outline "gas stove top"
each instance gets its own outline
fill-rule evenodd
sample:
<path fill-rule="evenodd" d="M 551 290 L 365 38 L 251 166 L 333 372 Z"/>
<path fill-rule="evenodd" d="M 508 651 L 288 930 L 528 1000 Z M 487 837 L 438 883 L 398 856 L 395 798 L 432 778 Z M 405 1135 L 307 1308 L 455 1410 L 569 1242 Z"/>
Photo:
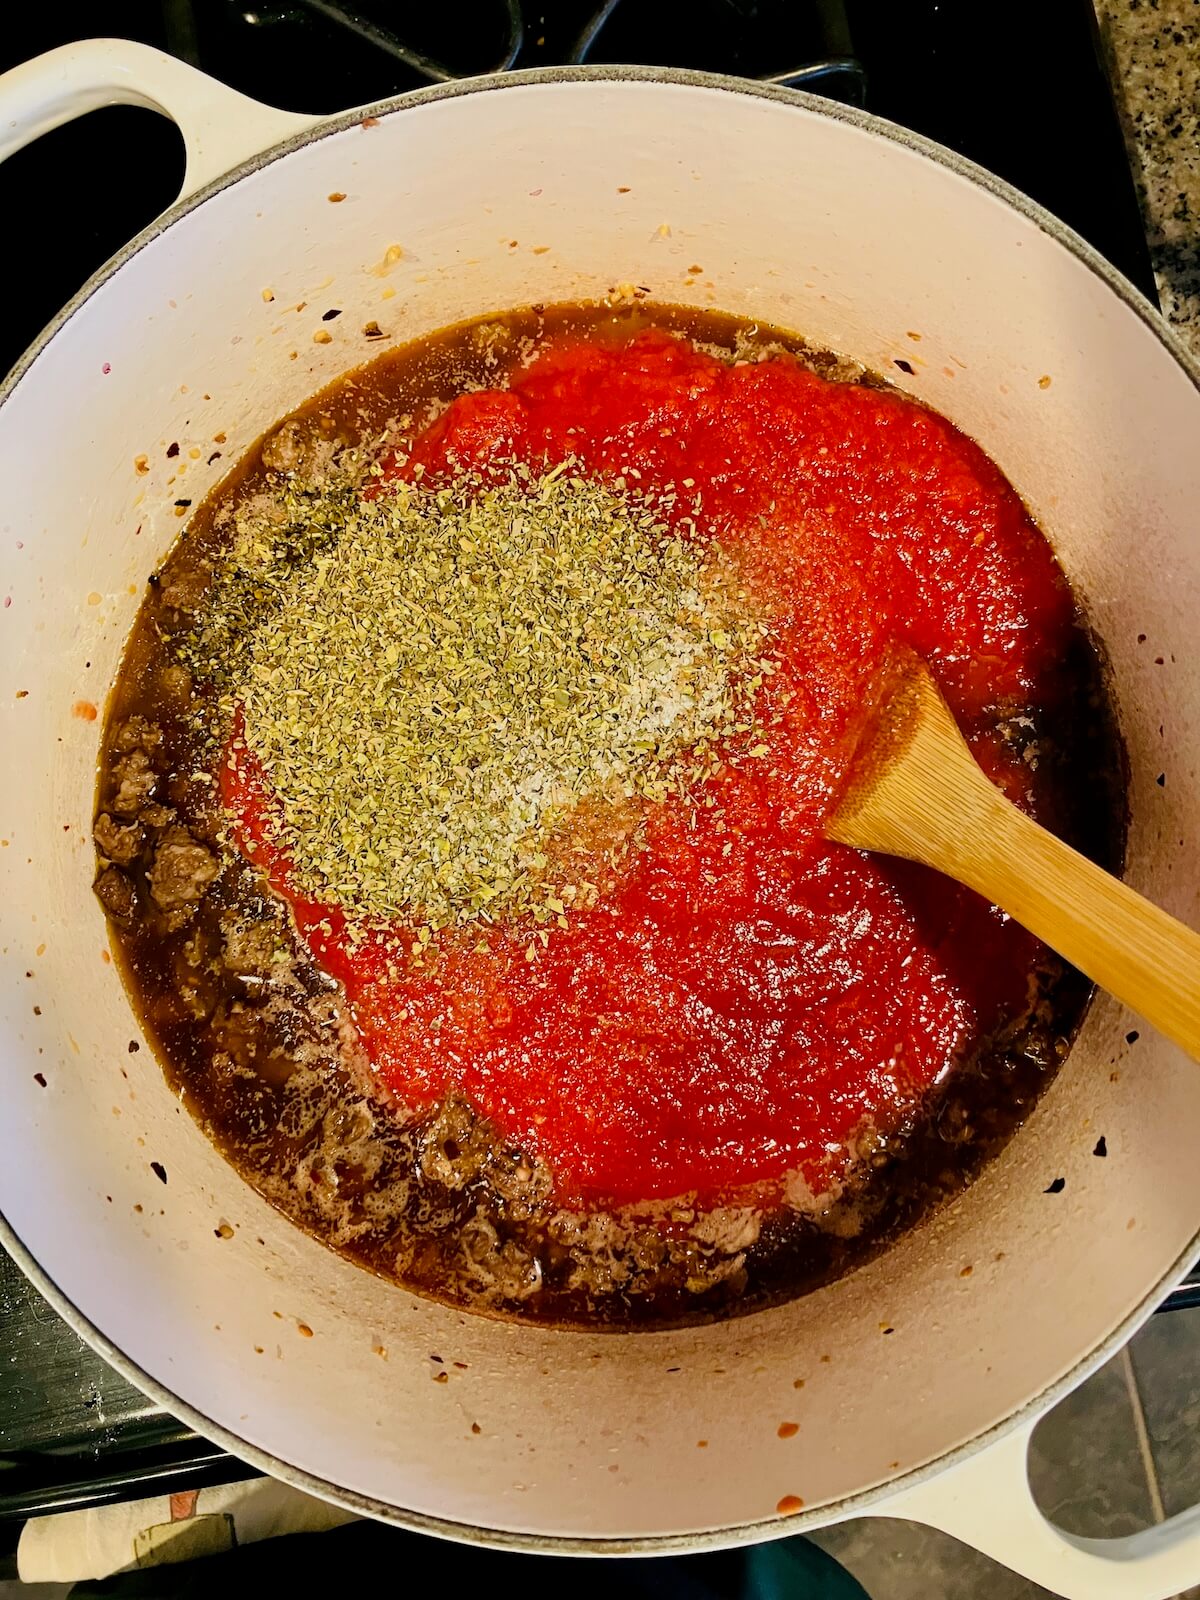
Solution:
<path fill-rule="evenodd" d="M 803 88 L 862 106 L 944 143 L 1015 183 L 1080 232 L 1153 299 L 1154 282 L 1122 138 L 1096 44 L 1091 0 L 1013 0 L 991 9 L 982 29 L 975 0 L 580 0 L 445 0 L 429 5 L 363 0 L 95 0 L 85 9 L 51 0 L 7 19 L 0 41 L 0 71 L 46 49 L 89 35 L 136 36 L 202 68 L 241 91 L 288 110 L 329 113 L 451 77 L 573 61 L 665 64 L 733 73 Z M 249 1471 L 150 1403 L 80 1342 L 0 1252 L 0 1519 L 182 1489 L 248 1475 Z M 7 296 L 0 328 L 0 368 L 6 368 L 97 267 L 173 200 L 183 173 L 183 147 L 175 127 L 148 111 L 112 107 L 51 134 L 0 167 L 0 214 L 8 219 Z M 1200 1303 L 1200 1289 L 1183 1288 L 1170 1304 Z"/>

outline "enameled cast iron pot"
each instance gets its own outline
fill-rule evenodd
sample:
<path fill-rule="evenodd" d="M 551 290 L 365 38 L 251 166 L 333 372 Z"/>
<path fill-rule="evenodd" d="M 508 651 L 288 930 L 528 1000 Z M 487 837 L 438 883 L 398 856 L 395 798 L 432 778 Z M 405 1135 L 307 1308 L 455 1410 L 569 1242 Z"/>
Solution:
<path fill-rule="evenodd" d="M 1200 1250 L 1200 1075 L 1184 1056 L 1100 998 L 1058 1079 L 1026 1127 L 970 1191 L 861 1272 L 789 1306 L 685 1333 L 592 1336 L 503 1325 L 426 1303 L 337 1259 L 250 1192 L 181 1109 L 136 1030 L 91 889 L 93 788 L 101 707 L 147 576 L 180 531 L 176 500 L 197 500 L 271 421 L 379 348 L 360 332 L 372 320 L 396 343 L 489 309 L 605 294 L 617 283 L 786 325 L 896 378 L 979 441 L 1008 474 L 1048 533 L 1108 650 L 1132 770 L 1129 881 L 1186 921 L 1200 909 L 1200 676 L 1194 656 L 1200 601 L 1200 399 L 1197 370 L 1146 303 L 1084 244 L 1023 198 L 948 153 L 871 117 L 785 91 L 693 74 L 618 68 L 480 78 L 320 122 L 263 108 L 149 48 L 112 41 L 67 47 L 0 78 L 0 156 L 80 112 L 115 100 L 150 105 L 179 120 L 190 153 L 183 199 L 90 282 L 22 360 L 0 395 L 0 718 L 5 774 L 0 800 L 0 1204 L 4 1241 L 57 1309 L 124 1373 L 204 1434 L 274 1474 L 366 1513 L 460 1539 L 570 1553 L 693 1549 L 772 1537 L 870 1510 L 934 1522 L 1076 1600 L 1167 1596 L 1200 1579 L 1200 1524 L 1194 1514 L 1110 1548 L 1064 1538 L 1032 1506 L 1024 1476 L 1025 1443 L 1035 1417 L 1117 1348 Z"/>

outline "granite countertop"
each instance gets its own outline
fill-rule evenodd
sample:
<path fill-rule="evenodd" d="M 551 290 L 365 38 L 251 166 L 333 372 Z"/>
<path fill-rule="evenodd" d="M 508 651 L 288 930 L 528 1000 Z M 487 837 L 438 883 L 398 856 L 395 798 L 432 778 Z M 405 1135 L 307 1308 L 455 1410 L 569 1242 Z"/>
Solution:
<path fill-rule="evenodd" d="M 1137 185 L 1163 312 L 1192 350 L 1200 358 L 1200 0 L 1095 0 L 1095 7 Z"/>

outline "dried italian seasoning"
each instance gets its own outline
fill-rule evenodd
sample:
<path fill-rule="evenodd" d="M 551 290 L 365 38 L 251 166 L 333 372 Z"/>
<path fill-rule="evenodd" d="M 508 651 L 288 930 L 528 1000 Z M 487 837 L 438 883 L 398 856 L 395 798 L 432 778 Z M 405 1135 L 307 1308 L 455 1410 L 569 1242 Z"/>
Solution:
<path fill-rule="evenodd" d="M 183 646 L 193 665 L 222 689 L 225 712 L 241 716 L 245 745 L 261 764 L 279 806 L 272 825 L 288 850 L 296 889 L 367 919 L 409 918 L 432 927 L 530 914 L 542 922 L 596 898 L 596 851 L 609 868 L 636 843 L 638 808 L 685 791 L 715 768 L 730 737 L 750 731 L 750 697 L 772 665 L 761 657 L 767 630 L 705 547 L 669 527 L 651 505 L 617 485 L 581 476 L 569 461 L 539 475 L 517 463 L 485 479 L 463 475 L 444 486 L 385 483 L 367 498 L 352 484 L 282 489 L 282 513 L 243 506 L 204 613 L 203 629 Z M 571 845 L 571 823 L 586 813 L 589 857 Z M 597 811 L 623 821 L 595 827 Z"/>

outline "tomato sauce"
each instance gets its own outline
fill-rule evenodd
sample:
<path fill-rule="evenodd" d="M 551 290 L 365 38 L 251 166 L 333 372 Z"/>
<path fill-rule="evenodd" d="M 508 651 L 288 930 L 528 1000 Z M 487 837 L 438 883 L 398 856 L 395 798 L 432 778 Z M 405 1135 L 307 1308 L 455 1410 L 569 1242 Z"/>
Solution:
<path fill-rule="evenodd" d="M 223 795 L 244 849 L 288 900 L 315 961 L 343 985 L 376 1076 L 405 1114 L 417 1115 L 455 1090 L 476 1104 L 504 1138 L 548 1161 L 560 1202 L 594 1207 L 696 1194 L 705 1202 L 746 1191 L 782 1199 L 789 1183 L 825 1193 L 874 1140 L 910 1130 L 936 1085 L 1025 1008 L 1037 943 L 976 896 L 929 872 L 824 842 L 820 830 L 845 765 L 847 737 L 866 682 L 890 640 L 904 641 L 929 660 L 979 759 L 1020 805 L 1038 805 L 1032 771 L 994 732 L 1001 718 L 1056 703 L 1057 671 L 1076 625 L 1072 598 L 1048 546 L 996 466 L 946 420 L 886 388 L 828 382 L 786 355 L 731 366 L 672 334 L 650 329 L 622 342 L 558 334 L 502 388 L 463 394 L 386 466 L 385 476 L 440 477 L 514 458 L 536 464 L 575 457 L 587 472 L 622 477 L 693 539 L 720 541 L 771 624 L 777 671 L 758 693 L 753 744 L 688 800 L 644 806 L 644 844 L 593 909 L 575 913 L 529 956 L 530 927 L 436 934 L 418 960 L 411 927 L 355 931 L 339 912 L 292 893 L 285 851 L 266 827 L 272 799 L 251 754 L 222 764 Z"/>

